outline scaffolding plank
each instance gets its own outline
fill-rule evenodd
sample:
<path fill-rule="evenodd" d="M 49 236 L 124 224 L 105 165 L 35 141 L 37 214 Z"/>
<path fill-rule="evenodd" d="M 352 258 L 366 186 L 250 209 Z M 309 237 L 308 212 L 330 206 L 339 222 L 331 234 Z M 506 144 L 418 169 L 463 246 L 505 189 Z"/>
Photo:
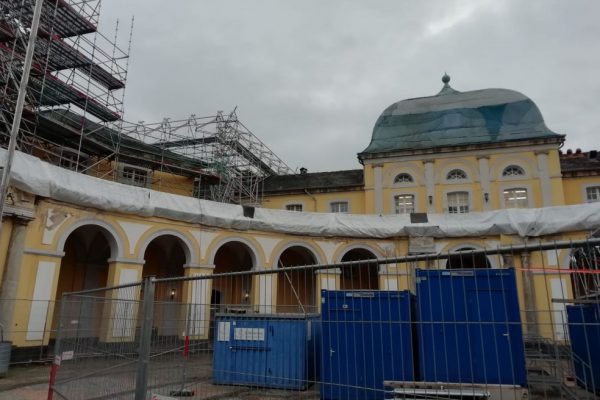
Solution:
<path fill-rule="evenodd" d="M 104 86 L 109 90 L 121 89 L 125 87 L 125 83 L 117 78 L 109 72 L 100 66 L 96 64 L 89 66 L 79 67 L 79 69 Z"/>
<path fill-rule="evenodd" d="M 85 94 L 57 78 L 50 75 L 44 75 L 32 74 L 29 86 L 35 91 L 38 104 L 44 106 L 53 106 L 73 103 L 101 120 L 106 122 L 121 119 L 118 114 Z"/>
<path fill-rule="evenodd" d="M 94 32 L 98 29 L 93 23 L 64 0 L 45 0 L 43 8 L 40 23 L 40 29 L 47 34 L 56 34 L 62 37 L 72 37 Z M 30 25 L 33 17 L 33 4 L 34 0 L 27 0 L 23 6 L 21 0 L 10 0 L 11 6 L 19 11 L 17 15 L 26 25 Z"/>

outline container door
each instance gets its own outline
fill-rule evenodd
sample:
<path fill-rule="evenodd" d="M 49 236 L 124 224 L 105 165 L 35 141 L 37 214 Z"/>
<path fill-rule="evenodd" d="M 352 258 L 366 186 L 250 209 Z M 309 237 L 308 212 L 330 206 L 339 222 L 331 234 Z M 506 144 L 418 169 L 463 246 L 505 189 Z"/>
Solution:
<path fill-rule="evenodd" d="M 472 360 L 472 367 L 474 382 L 479 383 L 525 385 L 525 365 L 522 333 L 520 321 L 514 318 L 515 310 L 511 310 L 511 296 L 507 290 L 468 290 L 468 301 L 469 341 Z"/>
<path fill-rule="evenodd" d="M 231 340 L 229 348 L 234 365 L 232 375 L 233 383 L 237 384 L 264 385 L 266 381 L 267 361 L 267 354 L 270 350 L 267 339 L 268 337 L 269 322 L 266 320 L 249 320 L 243 319 L 241 320 L 232 321 L 231 330 Z"/>
<path fill-rule="evenodd" d="M 364 367 L 365 357 L 365 348 L 362 328 L 364 324 L 361 320 L 361 310 L 352 297 L 345 298 L 344 292 L 328 293 L 325 298 L 325 302 L 322 306 L 323 317 L 322 324 L 321 371 L 321 397 L 325 399 L 342 399 L 363 398 L 358 396 L 356 387 L 365 387 Z"/>
<path fill-rule="evenodd" d="M 267 341 L 270 349 L 267 351 L 266 376 L 266 386 L 287 389 L 304 389 L 307 385 L 306 371 L 307 365 L 306 348 L 307 344 L 306 321 L 297 319 L 283 319 L 279 320 L 270 320 L 267 332 Z"/>
<path fill-rule="evenodd" d="M 584 304 L 582 305 L 573 305 L 567 306 L 568 326 L 571 345 L 573 363 L 578 384 L 600 395 L 600 304 Z"/>

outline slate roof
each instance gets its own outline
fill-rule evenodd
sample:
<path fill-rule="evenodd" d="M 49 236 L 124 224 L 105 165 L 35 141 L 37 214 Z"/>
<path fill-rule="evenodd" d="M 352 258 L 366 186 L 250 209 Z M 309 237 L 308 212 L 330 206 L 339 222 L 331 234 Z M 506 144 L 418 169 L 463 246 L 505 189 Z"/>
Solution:
<path fill-rule="evenodd" d="M 265 179 L 263 190 L 264 193 L 290 192 L 302 192 L 306 189 L 314 191 L 319 191 L 335 189 L 341 189 L 362 188 L 364 185 L 363 172 L 362 168 L 355 170 L 349 170 L 325 172 L 305 173 L 290 175 L 281 175 L 271 176 Z"/>
<path fill-rule="evenodd" d="M 588 152 L 583 152 L 571 154 L 561 154 L 560 159 L 561 171 L 565 174 L 588 171 L 596 171 L 600 173 L 600 159 L 597 151 L 592 151 Z"/>

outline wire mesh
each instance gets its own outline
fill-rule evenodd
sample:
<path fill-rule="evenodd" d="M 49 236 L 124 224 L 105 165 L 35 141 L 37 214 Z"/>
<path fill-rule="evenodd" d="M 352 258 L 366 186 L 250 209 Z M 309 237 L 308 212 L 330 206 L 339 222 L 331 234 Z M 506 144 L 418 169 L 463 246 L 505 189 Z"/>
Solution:
<path fill-rule="evenodd" d="M 318 265 L 298 248 L 280 258 L 276 268 L 238 266 L 225 273 L 192 272 L 178 278 L 147 278 L 144 285 L 67 295 L 63 301 L 58 336 L 61 363 L 56 376 L 55 392 L 66 399 L 112 398 L 197 399 L 226 398 L 235 399 L 278 398 L 353 399 L 596 399 L 600 386 L 600 302 L 598 298 L 598 238 L 586 241 L 520 245 L 493 250 L 468 249 L 437 255 L 424 254 L 378 260 L 363 252 L 351 252 L 337 264 Z"/>

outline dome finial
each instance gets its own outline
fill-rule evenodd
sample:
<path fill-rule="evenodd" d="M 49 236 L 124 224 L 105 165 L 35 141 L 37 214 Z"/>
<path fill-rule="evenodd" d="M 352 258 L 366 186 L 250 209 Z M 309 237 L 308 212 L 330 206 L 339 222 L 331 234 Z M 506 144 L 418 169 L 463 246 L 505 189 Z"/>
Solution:
<path fill-rule="evenodd" d="M 443 82 L 445 87 L 450 86 L 448 85 L 450 81 L 450 76 L 445 72 L 442 78 L 442 82 Z"/>

